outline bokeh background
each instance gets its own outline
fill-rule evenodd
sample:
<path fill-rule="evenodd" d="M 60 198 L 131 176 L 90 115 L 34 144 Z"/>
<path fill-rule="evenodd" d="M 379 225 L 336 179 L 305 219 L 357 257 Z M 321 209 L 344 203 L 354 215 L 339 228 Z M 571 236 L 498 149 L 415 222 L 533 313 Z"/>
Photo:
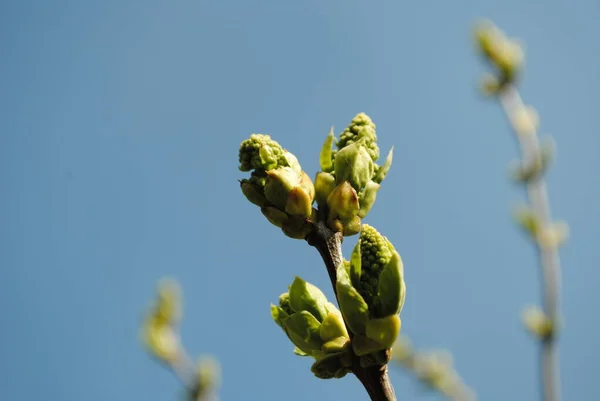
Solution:
<path fill-rule="evenodd" d="M 565 330 L 560 342 L 564 399 L 600 400 L 596 369 L 600 353 L 598 241 L 600 234 L 599 64 L 600 8 L 598 1 L 424 1 L 110 0 L 3 0 L 0 11 L 0 400 L 181 400 L 180 383 L 147 355 L 138 341 L 138 329 L 159 278 L 169 275 L 181 281 L 186 301 L 182 337 L 192 355 L 212 354 L 222 362 L 223 374 L 222 400 L 366 400 L 366 394 L 355 378 L 321 382 L 309 373 L 310 360 L 293 356 L 291 344 L 271 320 L 268 307 L 298 274 L 332 294 L 319 254 L 302 241 L 286 238 L 243 198 L 238 186 L 237 154 L 239 143 L 253 132 L 270 133 L 297 156 L 311 177 L 318 169 L 318 151 L 331 125 L 339 134 L 357 112 L 366 111 L 376 122 L 382 154 L 395 145 L 394 165 L 366 222 L 375 226 L 395 244 L 405 263 L 408 296 L 403 315 L 403 330 L 419 348 L 451 349 L 457 370 L 484 401 L 539 399 L 536 345 L 519 324 L 521 308 L 541 300 L 535 252 L 510 218 L 510 209 L 525 197 L 507 177 L 507 164 L 517 156 L 516 144 L 498 104 L 480 97 L 476 84 L 485 67 L 473 52 L 470 30 L 478 17 L 488 17 L 527 45 L 527 67 L 522 87 L 523 99 L 540 110 L 542 134 L 552 133 L 558 147 L 557 162 L 548 175 L 553 215 L 570 223 L 572 237 L 562 251 Z M 438 396 L 425 390 L 400 369 L 392 368 L 391 376 L 400 400 L 435 400 Z M 346 256 L 357 239 L 345 241 Z"/>

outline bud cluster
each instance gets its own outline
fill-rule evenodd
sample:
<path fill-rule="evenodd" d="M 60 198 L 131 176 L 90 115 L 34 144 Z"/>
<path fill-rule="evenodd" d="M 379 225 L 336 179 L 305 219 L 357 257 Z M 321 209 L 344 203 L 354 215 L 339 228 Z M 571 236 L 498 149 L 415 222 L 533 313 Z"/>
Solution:
<path fill-rule="evenodd" d="M 335 138 L 332 128 L 323 146 L 320 157 L 321 170 L 316 176 L 315 182 L 316 198 L 319 208 L 327 211 L 327 224 L 332 230 L 342 232 L 344 236 L 356 235 L 360 230 L 361 221 L 367 214 L 373 205 L 381 183 L 385 177 L 391 166 L 393 148 L 389 153 L 383 166 L 375 164 L 379 157 L 375 125 L 365 113 L 360 113 L 353 118 L 350 124 L 342 133 L 336 143 L 337 150 L 332 149 Z"/>
<path fill-rule="evenodd" d="M 239 153 L 239 170 L 244 171 L 251 171 L 250 179 L 244 179 L 240 181 L 242 191 L 248 200 L 261 208 L 262 212 L 271 223 L 282 229 L 285 234 L 293 238 L 304 239 L 312 229 L 311 219 L 315 211 L 312 207 L 315 194 L 314 186 L 310 178 L 302 169 L 296 157 L 291 153 L 284 149 L 268 135 L 254 134 L 241 143 Z"/>
<path fill-rule="evenodd" d="M 344 261 L 337 269 L 337 281 L 336 286 L 341 312 L 349 328 L 354 335 L 352 342 L 353 349 L 356 355 L 364 357 L 361 361 L 370 364 L 374 363 L 383 364 L 388 360 L 381 360 L 381 352 L 391 348 L 400 331 L 401 323 L 399 315 L 404 303 L 406 289 L 403 277 L 403 266 L 400 256 L 390 242 L 372 227 L 368 225 L 363 225 L 358 242 L 353 251 L 350 261 Z"/>
<path fill-rule="evenodd" d="M 316 360 L 311 369 L 318 378 L 339 378 L 345 376 L 351 369 L 350 340 L 341 313 L 332 303 L 328 302 L 325 296 L 319 288 L 305 281 L 297 276 L 287 292 L 281 295 L 279 299 L 279 305 L 271 305 L 271 314 L 273 319 L 283 330 L 295 346 L 294 353 L 301 356 L 310 356 Z"/>
<path fill-rule="evenodd" d="M 483 81 L 483 90 L 487 93 L 492 94 L 496 94 L 508 84 L 513 83 L 521 69 L 524 57 L 524 53 L 521 45 L 516 41 L 507 37 L 499 28 L 489 21 L 481 22 L 476 28 L 474 34 L 477 47 L 487 61 L 488 61 L 495 67 L 498 72 L 498 76 L 486 75 Z"/>

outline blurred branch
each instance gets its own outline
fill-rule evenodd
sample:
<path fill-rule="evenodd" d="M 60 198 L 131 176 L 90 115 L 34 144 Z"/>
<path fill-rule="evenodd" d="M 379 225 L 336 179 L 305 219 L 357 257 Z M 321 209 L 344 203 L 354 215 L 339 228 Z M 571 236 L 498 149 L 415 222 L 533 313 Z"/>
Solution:
<path fill-rule="evenodd" d="M 465 384 L 460 376 L 453 367 L 452 356 L 448 352 L 442 351 L 428 351 L 430 352 L 417 351 L 412 348 L 410 341 L 406 336 L 401 336 L 393 346 L 391 360 L 415 376 L 422 384 L 431 389 L 438 392 L 451 401 L 476 401 L 476 396 L 474 391 Z"/>
<path fill-rule="evenodd" d="M 186 398 L 190 401 L 218 401 L 217 390 L 220 380 L 220 371 L 218 362 L 209 357 L 200 358 L 198 363 L 193 362 L 180 342 L 179 329 L 179 324 L 182 316 L 179 285 L 176 281 L 162 279 L 158 286 L 158 297 L 147 315 L 142 328 L 142 340 L 146 346 L 149 353 L 177 376 L 186 388 Z"/>
<path fill-rule="evenodd" d="M 476 27 L 475 35 L 479 49 L 484 56 L 497 71 L 497 76 L 487 76 L 484 80 L 484 91 L 498 99 L 514 132 L 520 148 L 522 161 L 517 163 L 514 173 L 515 180 L 526 186 L 530 206 L 519 210 L 516 215 L 516 219 L 535 244 L 539 258 L 543 291 L 543 311 L 535 307 L 527 309 L 524 314 L 525 327 L 540 341 L 540 361 L 543 396 L 545 401 L 559 401 L 561 397 L 559 373 L 559 366 L 556 337 L 560 315 L 560 265 L 558 248 L 567 237 L 567 224 L 552 222 L 546 184 L 543 177 L 551 161 L 553 146 L 548 144 L 540 144 L 537 133 L 539 124 L 539 117 L 533 108 L 524 104 L 516 87 L 516 80 L 522 68 L 524 55 L 521 46 L 516 41 L 509 39 L 491 23 L 487 22 Z"/>

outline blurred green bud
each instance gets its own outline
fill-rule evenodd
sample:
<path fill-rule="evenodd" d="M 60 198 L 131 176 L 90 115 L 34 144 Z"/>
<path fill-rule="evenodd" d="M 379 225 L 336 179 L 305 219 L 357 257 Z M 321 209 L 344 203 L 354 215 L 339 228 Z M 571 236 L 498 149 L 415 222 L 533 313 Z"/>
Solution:
<path fill-rule="evenodd" d="M 540 148 L 526 164 L 518 161 L 513 162 L 511 166 L 512 174 L 513 178 L 518 182 L 525 183 L 530 183 L 536 180 L 542 176 L 548 168 L 554 158 L 555 148 L 554 142 L 550 140 L 545 140 L 540 146 Z"/>
<path fill-rule="evenodd" d="M 489 73 L 485 73 L 481 79 L 480 85 L 480 89 L 483 94 L 489 96 L 497 95 L 501 87 L 501 83 L 497 77 Z"/>
<path fill-rule="evenodd" d="M 525 206 L 521 206 L 515 211 L 514 216 L 515 219 L 525 232 L 527 232 L 532 238 L 536 238 L 540 232 L 542 228 L 542 222 L 538 215 L 536 214 L 534 210 L 529 207 Z"/>
<path fill-rule="evenodd" d="M 337 281 L 336 285 L 341 311 L 350 329 L 354 333 L 353 346 L 355 353 L 360 356 L 365 355 L 385 349 L 391 348 L 400 331 L 401 321 L 398 315 L 403 307 L 406 292 L 403 276 L 403 265 L 400 257 L 390 242 L 369 225 L 363 225 L 359 240 L 352 253 L 350 262 L 341 263 L 337 270 Z"/>
<path fill-rule="evenodd" d="M 454 389 L 460 380 L 452 365 L 452 357 L 449 353 L 442 351 L 434 351 L 436 352 L 419 353 L 414 356 L 413 369 L 416 374 L 424 384 L 444 394 L 451 394 L 455 393 Z"/>
<path fill-rule="evenodd" d="M 316 359 L 328 354 L 346 352 L 350 343 L 349 336 L 341 314 L 334 305 L 327 301 L 325 296 L 319 288 L 301 279 L 297 276 L 287 292 L 281 295 L 279 299 L 279 306 L 271 305 L 271 315 L 273 319 L 284 331 L 297 349 L 296 354 L 312 356 Z"/>
<path fill-rule="evenodd" d="M 154 312 L 157 319 L 168 324 L 178 324 L 182 315 L 182 310 L 180 298 L 181 298 L 181 290 L 178 282 L 169 278 L 164 278 L 159 281 L 157 292 L 158 292 L 157 301 Z"/>
<path fill-rule="evenodd" d="M 165 278 L 160 280 L 157 290 L 157 297 L 155 302 L 144 321 L 142 328 L 142 340 L 151 354 L 155 357 L 167 363 L 172 363 L 178 358 L 180 351 L 180 346 L 179 337 L 177 331 L 177 326 L 182 316 L 180 296 L 180 288 L 177 282 L 173 280 Z"/>
<path fill-rule="evenodd" d="M 151 354 L 158 359 L 167 363 L 172 363 L 176 361 L 180 353 L 180 344 L 179 337 L 174 328 L 170 325 L 153 316 L 151 316 L 145 321 L 142 334 L 144 343 Z"/>
<path fill-rule="evenodd" d="M 405 336 L 399 336 L 395 342 L 392 347 L 392 357 L 394 360 L 403 361 L 408 359 L 413 356 L 415 351 L 413 349 L 411 342 L 409 338 Z"/>
<path fill-rule="evenodd" d="M 304 239 L 313 229 L 314 210 L 312 206 L 315 196 L 315 188 L 310 178 L 302 169 L 296 157 L 291 153 L 284 149 L 267 135 L 254 134 L 241 143 L 239 156 L 240 170 L 245 171 L 252 171 L 250 178 L 241 180 L 240 185 L 243 193 L 250 202 L 260 207 L 263 214 L 271 223 L 280 228 L 289 238 Z"/>
<path fill-rule="evenodd" d="M 555 333 L 555 326 L 547 315 L 538 306 L 529 306 L 524 311 L 522 315 L 522 320 L 525 327 L 532 335 L 543 341 L 552 337 Z"/>
<path fill-rule="evenodd" d="M 482 54 L 492 65 L 496 67 L 500 74 L 499 78 L 496 82 L 486 79 L 487 82 L 493 83 L 493 85 L 488 85 L 492 90 L 487 92 L 495 93 L 506 84 L 514 81 L 523 64 L 524 54 L 522 47 L 518 42 L 508 39 L 505 34 L 489 21 L 484 21 L 475 27 L 474 34 L 476 45 Z"/>
<path fill-rule="evenodd" d="M 215 393 L 221 382 L 221 371 L 219 362 L 212 357 L 204 356 L 198 359 L 196 373 L 197 377 L 196 384 L 191 391 L 190 398 L 195 401 L 201 401 L 211 399 L 210 395 Z"/>

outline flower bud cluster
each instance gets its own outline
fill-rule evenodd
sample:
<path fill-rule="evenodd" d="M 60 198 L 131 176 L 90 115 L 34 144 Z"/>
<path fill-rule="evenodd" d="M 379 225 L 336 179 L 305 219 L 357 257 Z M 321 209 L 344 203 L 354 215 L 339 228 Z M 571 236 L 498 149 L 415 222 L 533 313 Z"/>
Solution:
<path fill-rule="evenodd" d="M 358 242 L 353 251 L 350 261 L 345 261 L 338 266 L 336 287 L 342 315 L 353 335 L 352 345 L 355 354 L 362 357 L 377 356 L 378 352 L 390 349 L 400 333 L 401 322 L 399 314 L 404 304 L 406 289 L 403 276 L 403 266 L 400 256 L 390 242 L 369 225 L 363 225 Z M 378 358 L 365 358 L 365 361 L 377 361 Z M 388 361 L 380 361 L 381 365 Z"/>
<path fill-rule="evenodd" d="M 268 135 L 254 134 L 241 143 L 239 153 L 240 171 L 251 171 L 250 179 L 244 179 L 240 181 L 242 192 L 250 202 L 260 207 L 263 214 L 271 223 L 282 229 L 285 234 L 293 238 L 304 239 L 312 229 L 311 219 L 315 211 L 312 207 L 315 195 L 315 190 L 312 182 L 308 175 L 303 171 L 296 157 L 291 153 L 284 149 Z"/>
<path fill-rule="evenodd" d="M 279 305 L 271 305 L 271 315 L 276 324 L 281 327 L 295 347 L 294 353 L 301 356 L 309 356 L 316 359 L 311 370 L 318 378 L 339 378 L 345 376 L 351 369 L 350 340 L 341 313 L 332 303 L 328 302 L 325 296 L 319 288 L 303 280 L 297 276 L 287 292 L 281 295 L 279 299 Z"/>
<path fill-rule="evenodd" d="M 362 219 L 367 215 L 374 203 L 381 183 L 392 165 L 392 148 L 384 164 L 380 167 L 376 162 L 379 157 L 375 125 L 365 113 L 360 113 L 353 118 L 350 124 L 342 133 L 336 143 L 337 150 L 332 149 L 335 138 L 332 128 L 323 146 L 320 157 L 321 172 L 317 173 L 315 181 L 316 199 L 320 208 L 327 210 L 327 224 L 332 230 L 342 232 L 345 237 L 359 233 Z"/>

